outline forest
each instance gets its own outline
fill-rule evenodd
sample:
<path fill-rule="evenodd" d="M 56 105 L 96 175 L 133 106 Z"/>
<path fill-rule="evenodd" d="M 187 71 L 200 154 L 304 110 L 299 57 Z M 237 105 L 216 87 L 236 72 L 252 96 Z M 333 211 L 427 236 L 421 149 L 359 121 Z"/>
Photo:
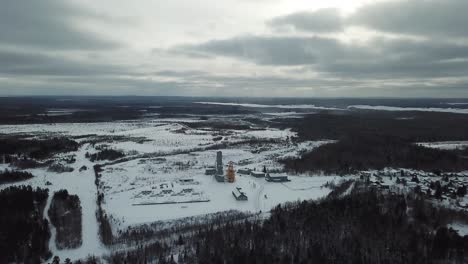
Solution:
<path fill-rule="evenodd" d="M 5 169 L 4 171 L 0 171 L 0 184 L 11 183 L 26 180 L 34 177 L 30 172 L 22 171 L 11 170 Z"/>
<path fill-rule="evenodd" d="M 78 148 L 78 144 L 77 142 L 64 137 L 59 137 L 43 139 L 28 139 L 12 136 L 0 136 L 0 155 L 6 155 L 7 160 L 12 158 L 9 155 L 17 154 L 15 155 L 23 155 L 35 159 L 45 159 L 50 157 L 54 154 L 58 153 L 76 151 Z"/>
<path fill-rule="evenodd" d="M 300 140 L 337 139 L 336 143 L 324 145 L 305 154 L 301 158 L 283 160 L 282 162 L 289 171 L 296 173 L 308 171 L 321 171 L 331 174 L 348 174 L 367 169 L 381 169 L 385 167 L 393 167 L 408 168 L 429 171 L 460 171 L 468 169 L 467 150 L 443 150 L 431 149 L 418 146 L 414 143 L 423 142 L 461 140 L 468 140 L 468 118 L 464 115 L 440 113 L 385 113 L 372 111 L 364 112 L 347 113 L 325 112 L 307 116 L 300 122 L 296 121 L 290 124 L 298 134 Z M 411 116 L 411 119 L 401 119 L 405 116 Z"/>
<path fill-rule="evenodd" d="M 120 158 L 125 157 L 125 153 L 121 152 L 122 151 L 111 149 L 105 148 L 97 152 L 92 154 L 86 153 L 86 158 L 93 162 L 95 161 L 110 160 L 115 160 Z"/>
<path fill-rule="evenodd" d="M 48 247 L 48 243 L 50 236 L 48 222 L 43 216 L 44 209 L 48 196 L 48 190 L 44 189 L 33 189 L 29 186 L 22 186 L 20 187 L 10 187 L 0 191 L 0 263 L 40 263 L 41 259 L 49 259 L 51 254 Z"/>
<path fill-rule="evenodd" d="M 124 254 L 116 254 L 110 258 L 113 263 L 142 263 L 156 259 L 161 263 L 173 263 L 175 253 L 179 263 L 338 263 L 464 263 L 468 260 L 468 236 L 461 237 L 453 230 L 445 227 L 451 212 L 434 207 L 418 197 L 412 198 L 397 194 L 383 195 L 375 190 L 363 187 L 344 197 L 333 195 L 320 201 L 307 201 L 277 206 L 266 220 L 245 220 L 241 222 L 230 222 L 224 225 L 203 227 L 192 233 L 180 236 L 169 244 L 158 242 L 144 246 Z"/>
<path fill-rule="evenodd" d="M 67 190 L 61 190 L 54 193 L 48 213 L 51 222 L 55 227 L 57 232 L 56 235 L 56 244 L 58 249 L 71 249 L 79 247 L 82 243 L 82 217 L 80 201 L 79 197 L 76 195 L 70 195 Z"/>

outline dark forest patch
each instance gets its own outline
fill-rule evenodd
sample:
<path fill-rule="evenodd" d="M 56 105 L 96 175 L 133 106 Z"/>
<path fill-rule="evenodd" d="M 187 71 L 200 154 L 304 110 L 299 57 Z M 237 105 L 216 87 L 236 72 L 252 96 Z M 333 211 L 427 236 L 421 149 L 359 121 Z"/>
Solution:
<path fill-rule="evenodd" d="M 110 161 L 125 157 L 125 153 L 124 153 L 121 151 L 109 148 L 104 148 L 95 153 L 92 154 L 86 153 L 86 158 L 88 158 L 93 162 L 95 161 L 110 160 Z"/>
<path fill-rule="evenodd" d="M 376 169 L 381 169 L 385 167 L 396 167 L 409 168 L 430 171 L 440 170 L 445 171 L 459 171 L 468 169 L 467 151 L 455 151 L 431 149 L 417 146 L 413 143 L 418 142 L 461 140 L 468 140 L 468 115 L 440 113 L 410 113 L 415 119 L 396 119 L 409 113 L 367 112 L 325 112 L 307 116 L 290 124 L 297 133 L 300 140 L 337 139 L 337 143 L 324 145 L 305 154 L 300 159 L 288 159 L 283 162 L 291 172 L 318 171 L 342 174 L 354 173 L 359 170 Z"/>
<path fill-rule="evenodd" d="M 281 161 L 286 167 L 290 171 L 294 173 L 301 173 L 307 171 L 322 171 L 328 174 L 338 174 L 342 175 L 355 173 L 362 170 L 375 169 L 379 170 L 386 167 L 403 168 L 407 168 L 434 172 L 439 171 L 449 171 L 451 172 L 468 170 L 468 160 L 464 156 L 463 151 L 457 150 L 453 151 L 449 150 L 441 150 L 422 147 L 403 140 L 391 137 L 370 136 L 363 137 L 344 138 L 335 143 L 323 145 L 310 152 L 304 154 L 299 158 L 288 159 Z"/>
<path fill-rule="evenodd" d="M 0 191 L 0 263 L 10 263 L 14 262 L 21 263 L 40 263 L 42 259 L 46 259 L 50 258 L 48 243 L 50 236 L 48 221 L 42 217 L 48 194 L 48 190 L 40 189 L 33 189 L 29 186 L 22 186 L 20 187 L 10 187 Z"/>
<path fill-rule="evenodd" d="M 58 137 L 46 139 L 23 139 L 15 137 L 0 137 L 0 155 L 6 155 L 6 157 L 10 163 L 12 158 L 8 155 L 17 155 L 26 156 L 30 158 L 37 159 L 44 159 L 49 158 L 56 153 L 60 153 L 74 151 L 78 150 L 78 144 L 77 142 L 64 137 Z"/>
<path fill-rule="evenodd" d="M 240 222 L 231 222 L 221 225 L 212 225 L 200 228 L 197 232 L 181 235 L 170 245 L 163 245 L 157 242 L 129 252 L 115 254 L 111 259 L 113 263 L 136 263 L 154 259 L 170 264 L 173 257 L 166 252 L 178 252 L 178 263 L 351 263 L 465 263 L 468 257 L 468 236 L 461 237 L 453 230 L 446 228 L 444 222 L 439 219 L 445 218 L 446 212 L 425 203 L 423 209 L 421 204 L 408 199 L 402 195 L 382 195 L 374 190 L 363 187 L 344 197 L 331 196 L 320 201 L 307 201 L 277 206 L 266 220 L 247 220 Z M 416 218 L 407 214 L 409 206 L 422 215 Z"/>
<path fill-rule="evenodd" d="M 21 181 L 23 181 L 34 177 L 31 173 L 23 171 L 9 170 L 7 169 L 3 171 L 0 171 L 0 184 L 11 183 Z"/>
<path fill-rule="evenodd" d="M 51 222 L 55 227 L 57 231 L 56 236 L 57 249 L 71 249 L 79 247 L 82 243 L 82 215 L 80 201 L 78 195 L 69 195 L 66 190 L 61 190 L 54 193 L 48 213 Z"/>

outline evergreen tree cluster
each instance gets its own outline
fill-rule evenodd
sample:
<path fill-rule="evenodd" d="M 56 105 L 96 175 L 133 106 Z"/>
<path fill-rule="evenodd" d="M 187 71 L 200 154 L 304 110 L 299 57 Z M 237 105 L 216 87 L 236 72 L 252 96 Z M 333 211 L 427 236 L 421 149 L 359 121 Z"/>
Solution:
<path fill-rule="evenodd" d="M 24 171 L 22 171 L 10 170 L 7 169 L 3 171 L 0 171 L 0 184 L 16 182 L 25 180 L 29 179 L 34 177 L 33 176 L 31 173 Z"/>
<path fill-rule="evenodd" d="M 113 263 L 141 263 L 155 261 L 159 263 L 171 263 L 177 253 L 177 263 L 234 263 L 364 263 L 465 263 L 468 259 L 468 236 L 461 237 L 453 230 L 447 228 L 435 220 L 440 212 L 429 207 L 418 211 L 423 217 L 413 217 L 408 214 L 410 206 L 417 206 L 417 203 L 408 202 L 408 198 L 402 195 L 383 195 L 372 189 L 361 189 L 343 197 L 332 196 L 320 201 L 307 201 L 279 206 L 272 210 L 270 218 L 263 220 L 246 220 L 242 222 L 231 222 L 221 226 L 212 225 L 187 234 L 181 234 L 169 245 L 154 243 L 152 248 L 148 245 L 129 252 L 116 254 L 111 259 Z"/>
<path fill-rule="evenodd" d="M 422 142 L 468 140 L 468 120 L 466 116 L 443 113 L 421 113 L 409 112 L 397 113 L 377 111 L 349 111 L 344 113 L 324 112 L 313 114 L 286 124 L 292 127 L 298 134 L 298 141 L 311 140 L 330 139 L 337 140 L 337 143 L 323 145 L 314 149 L 298 158 L 292 158 L 282 161 L 291 172 L 300 173 L 307 171 L 323 171 L 330 174 L 351 174 L 360 170 L 379 169 L 386 167 L 397 167 L 431 171 L 462 171 L 468 169 L 468 149 L 456 150 L 443 150 L 420 147 L 415 143 Z M 403 118 L 411 115 L 411 118 Z"/>
<path fill-rule="evenodd" d="M 110 160 L 114 160 L 125 157 L 125 153 L 122 152 L 117 150 L 111 149 L 105 148 L 107 149 L 103 149 L 96 153 L 92 154 L 87 153 L 86 156 L 88 158 L 93 162 L 95 161 Z"/>
<path fill-rule="evenodd" d="M 48 243 L 50 236 L 48 222 L 43 216 L 44 209 L 48 196 L 48 189 L 33 189 L 29 186 L 21 186 L 19 187 L 10 187 L 0 191 L 0 263 L 40 263 L 42 259 L 47 259 L 51 256 L 48 247 Z"/>
<path fill-rule="evenodd" d="M 79 144 L 75 141 L 64 137 L 60 137 L 44 139 L 24 139 L 13 137 L 7 137 L 3 138 L 0 138 L 0 155 L 10 155 L 14 154 L 21 155 L 25 155 L 31 158 L 38 159 L 45 159 L 56 153 L 65 152 L 76 151 Z"/>
<path fill-rule="evenodd" d="M 55 227 L 57 231 L 56 238 L 56 244 L 58 249 L 71 249 L 79 247 L 82 243 L 82 210 L 80 200 L 77 195 L 69 195 L 68 190 L 60 190 L 54 193 L 48 213 L 51 222 Z"/>

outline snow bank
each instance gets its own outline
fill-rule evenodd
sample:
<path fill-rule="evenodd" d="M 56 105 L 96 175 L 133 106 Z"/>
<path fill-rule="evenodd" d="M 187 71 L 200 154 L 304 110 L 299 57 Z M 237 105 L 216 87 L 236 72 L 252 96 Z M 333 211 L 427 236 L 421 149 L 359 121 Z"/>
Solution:
<path fill-rule="evenodd" d="M 468 147 L 468 141 L 444 141 L 442 142 L 424 142 L 416 143 L 416 145 L 425 147 L 429 148 L 446 150 L 450 150 L 463 149 Z"/>
<path fill-rule="evenodd" d="M 451 228 L 457 231 L 460 236 L 468 236 L 468 225 L 459 223 L 453 223 L 446 226 L 449 228 Z"/>
<path fill-rule="evenodd" d="M 360 105 L 351 105 L 347 107 L 349 108 L 347 109 L 359 109 L 372 110 L 393 111 L 413 111 L 434 112 L 442 112 L 453 113 L 468 114 L 468 109 L 456 108 L 437 108 L 431 107 L 427 108 L 411 107 L 404 107 L 382 106 Z"/>
<path fill-rule="evenodd" d="M 271 105 L 259 104 L 237 103 L 232 103 L 212 102 L 194 102 L 200 104 L 216 105 L 233 106 L 237 106 L 255 108 L 270 108 L 291 109 L 307 109 L 328 110 L 346 110 L 344 109 L 329 107 L 324 107 L 312 105 L 305 104 L 291 105 Z"/>

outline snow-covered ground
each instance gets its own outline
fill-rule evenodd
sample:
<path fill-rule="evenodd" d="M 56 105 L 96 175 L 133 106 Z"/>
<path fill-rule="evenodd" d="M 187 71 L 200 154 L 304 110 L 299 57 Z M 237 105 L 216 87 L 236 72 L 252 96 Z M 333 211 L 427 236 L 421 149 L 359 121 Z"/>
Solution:
<path fill-rule="evenodd" d="M 56 156 L 75 155 L 76 162 L 69 165 L 74 168 L 74 172 L 60 173 L 49 172 L 46 168 L 27 169 L 36 176 L 29 180 L 13 184 L 0 185 L 0 189 L 13 185 L 30 185 L 34 187 L 48 188 L 50 197 L 56 190 L 67 189 L 70 194 L 79 196 L 81 202 L 83 217 L 83 246 L 73 250 L 57 250 L 53 238 L 50 243 L 50 250 L 62 259 L 69 258 L 73 261 L 92 255 L 100 256 L 109 253 L 109 249 L 102 245 L 98 236 L 98 227 L 95 214 L 97 193 L 93 168 L 94 163 L 85 158 L 86 153 L 95 153 L 100 145 L 122 150 L 131 157 L 128 161 L 103 166 L 100 190 L 105 194 L 103 208 L 112 220 L 114 231 L 121 230 L 127 227 L 157 221 L 170 221 L 176 219 L 230 210 L 249 212 L 267 211 L 280 203 L 299 200 L 320 198 L 328 194 L 330 190 L 322 186 L 328 181 L 333 181 L 334 177 L 289 176 L 290 181 L 283 183 L 271 183 L 259 178 L 237 174 L 235 183 L 219 183 L 211 176 L 205 175 L 205 168 L 214 165 L 217 150 L 222 150 L 224 165 L 230 161 L 234 162 L 236 170 L 242 168 L 262 170 L 264 166 L 274 173 L 284 175 L 283 166 L 277 161 L 283 158 L 297 156 L 323 144 L 332 143 L 333 141 L 304 142 L 295 144 L 290 140 L 297 135 L 288 129 L 283 130 L 265 127 L 258 127 L 246 130 L 214 130 L 209 128 L 195 129 L 185 126 L 191 122 L 200 122 L 200 118 L 195 116 L 190 118 L 174 119 L 152 119 L 99 123 L 77 123 L 22 125 L 0 125 L 0 134 L 25 134 L 35 137 L 63 135 L 68 136 L 80 136 L 77 141 L 82 143 L 78 151 Z M 152 201 L 138 194 L 152 190 L 156 194 L 162 192 L 161 183 L 176 183 L 173 191 L 180 194 L 185 188 L 191 188 L 195 196 L 190 198 L 184 196 L 177 202 L 204 200 L 198 203 L 158 204 L 150 205 L 132 205 Z M 248 201 L 236 201 L 231 192 L 237 187 L 241 187 L 248 197 Z M 198 183 L 189 187 L 180 185 L 178 179 L 192 179 Z M 0 170 L 8 167 L 4 164 L 0 164 Z M 82 165 L 89 169 L 80 172 Z M 52 236 L 55 237 L 55 231 L 51 225 Z M 51 205 L 48 198 L 47 208 Z"/>
<path fill-rule="evenodd" d="M 233 103 L 213 102 L 197 102 L 195 103 L 201 104 L 214 105 L 235 106 L 247 107 L 256 108 L 269 108 L 290 109 L 306 109 L 327 110 L 346 110 L 344 109 L 337 108 L 331 107 L 327 107 L 317 106 L 309 104 L 305 104 L 299 105 L 301 104 L 287 105 L 277 105 L 279 104 L 273 105 L 259 104 L 237 103 Z"/>
<path fill-rule="evenodd" d="M 116 190 L 108 185 L 104 207 L 107 213 L 119 222 L 119 229 L 124 229 L 129 226 L 163 220 L 171 220 L 184 217 L 195 216 L 229 210 L 256 212 L 269 210 L 280 203 L 299 200 L 320 198 L 328 194 L 330 190 L 321 186 L 335 178 L 331 177 L 299 177 L 289 176 L 290 182 L 282 183 L 271 183 L 262 178 L 255 178 L 251 176 L 237 175 L 235 183 L 221 183 L 216 181 L 213 176 L 204 175 L 202 170 L 192 170 L 188 172 L 182 172 L 166 175 L 161 182 L 156 175 L 151 179 L 130 180 L 123 177 L 119 177 L 123 182 L 109 181 L 114 173 L 107 176 L 106 184 L 114 184 Z M 162 183 L 168 182 L 168 178 L 172 177 L 173 181 L 190 176 L 200 184 L 193 189 L 204 192 L 209 202 L 177 204 L 163 204 L 139 206 L 132 206 L 132 204 L 139 201 L 134 196 L 154 186 L 158 186 Z M 231 192 L 237 187 L 241 187 L 248 197 L 248 201 L 236 201 Z M 187 199 L 182 196 L 182 200 Z"/>
<path fill-rule="evenodd" d="M 468 114 L 468 109 L 462 108 L 441 108 L 427 107 L 423 108 L 419 107 L 404 107 L 386 106 L 382 106 L 360 105 L 351 105 L 347 107 L 349 108 L 347 109 L 358 109 L 371 110 L 392 111 L 412 111 L 433 112 L 442 112 L 453 113 Z"/>
<path fill-rule="evenodd" d="M 70 153 L 76 155 L 76 162 L 70 166 L 74 168 L 73 172 L 57 174 L 59 173 L 50 172 L 43 168 L 26 170 L 34 174 L 35 177 L 26 181 L 10 184 L 0 185 L 1 189 L 14 185 L 30 185 L 34 187 L 46 188 L 49 189 L 49 196 L 44 214 L 45 218 L 48 218 L 47 211 L 50 205 L 51 198 L 56 191 L 63 189 L 67 189 L 70 194 L 77 195 L 80 199 L 82 210 L 82 237 L 83 242 L 82 246 L 76 249 L 68 250 L 58 250 L 53 239 L 55 236 L 55 230 L 51 224 L 52 238 L 50 241 L 49 246 L 53 254 L 58 256 L 62 259 L 69 258 L 72 260 L 82 259 L 90 255 L 101 255 L 107 252 L 107 249 L 102 245 L 98 236 L 98 227 L 95 214 L 97 208 L 96 203 L 96 188 L 94 182 L 94 172 L 92 168 L 93 164 L 85 158 L 85 153 L 91 149 L 90 144 L 83 145 L 77 152 Z M 87 166 L 89 170 L 78 172 L 82 166 Z M 51 185 L 46 184 L 49 181 Z"/>
<path fill-rule="evenodd" d="M 450 224 L 446 227 L 454 229 L 460 236 L 468 236 L 468 226 L 467 224 L 457 223 L 454 223 Z"/>
<path fill-rule="evenodd" d="M 284 183 L 271 183 L 261 179 L 250 176 L 237 174 L 236 183 L 219 183 L 211 176 L 204 175 L 206 168 L 214 165 L 217 151 L 222 150 L 224 163 L 234 162 L 236 169 L 245 168 L 260 170 L 265 166 L 270 170 L 280 172 L 283 168 L 277 160 L 288 157 L 299 156 L 301 152 L 309 151 L 323 144 L 334 142 L 332 141 L 303 142 L 297 145 L 288 143 L 287 138 L 295 135 L 290 131 L 263 130 L 235 132 L 228 140 L 234 142 L 247 138 L 268 139 L 283 139 L 279 142 L 264 144 L 260 147 L 247 144 L 241 144 L 231 148 L 223 149 L 197 151 L 173 155 L 164 155 L 159 157 L 135 159 L 130 161 L 107 166 L 102 173 L 102 189 L 105 195 L 103 207 L 119 226 L 114 231 L 138 224 L 163 220 L 167 220 L 231 210 L 255 212 L 268 210 L 282 202 L 319 198 L 328 194 L 329 190 L 321 187 L 325 182 L 333 180 L 333 177 L 327 177 L 289 176 L 290 182 Z M 197 193 L 203 193 L 203 199 L 197 196 L 192 201 L 204 200 L 200 203 L 174 204 L 163 204 L 139 206 L 131 206 L 137 203 L 157 203 L 167 201 L 167 197 L 153 197 L 161 193 L 159 186 L 163 184 L 177 185 L 179 179 L 193 179 L 197 184 L 190 187 Z M 241 187 L 248 197 L 248 201 L 236 201 L 231 192 L 237 187 Z M 187 195 L 170 198 L 175 202 L 188 201 Z M 138 196 L 143 193 L 147 193 L 147 197 L 143 199 Z M 175 186 L 174 194 L 181 192 Z"/>
<path fill-rule="evenodd" d="M 439 149 L 448 150 L 463 149 L 468 147 L 468 141 L 444 141 L 440 142 L 424 142 L 416 143 L 417 145 L 429 148 Z"/>

